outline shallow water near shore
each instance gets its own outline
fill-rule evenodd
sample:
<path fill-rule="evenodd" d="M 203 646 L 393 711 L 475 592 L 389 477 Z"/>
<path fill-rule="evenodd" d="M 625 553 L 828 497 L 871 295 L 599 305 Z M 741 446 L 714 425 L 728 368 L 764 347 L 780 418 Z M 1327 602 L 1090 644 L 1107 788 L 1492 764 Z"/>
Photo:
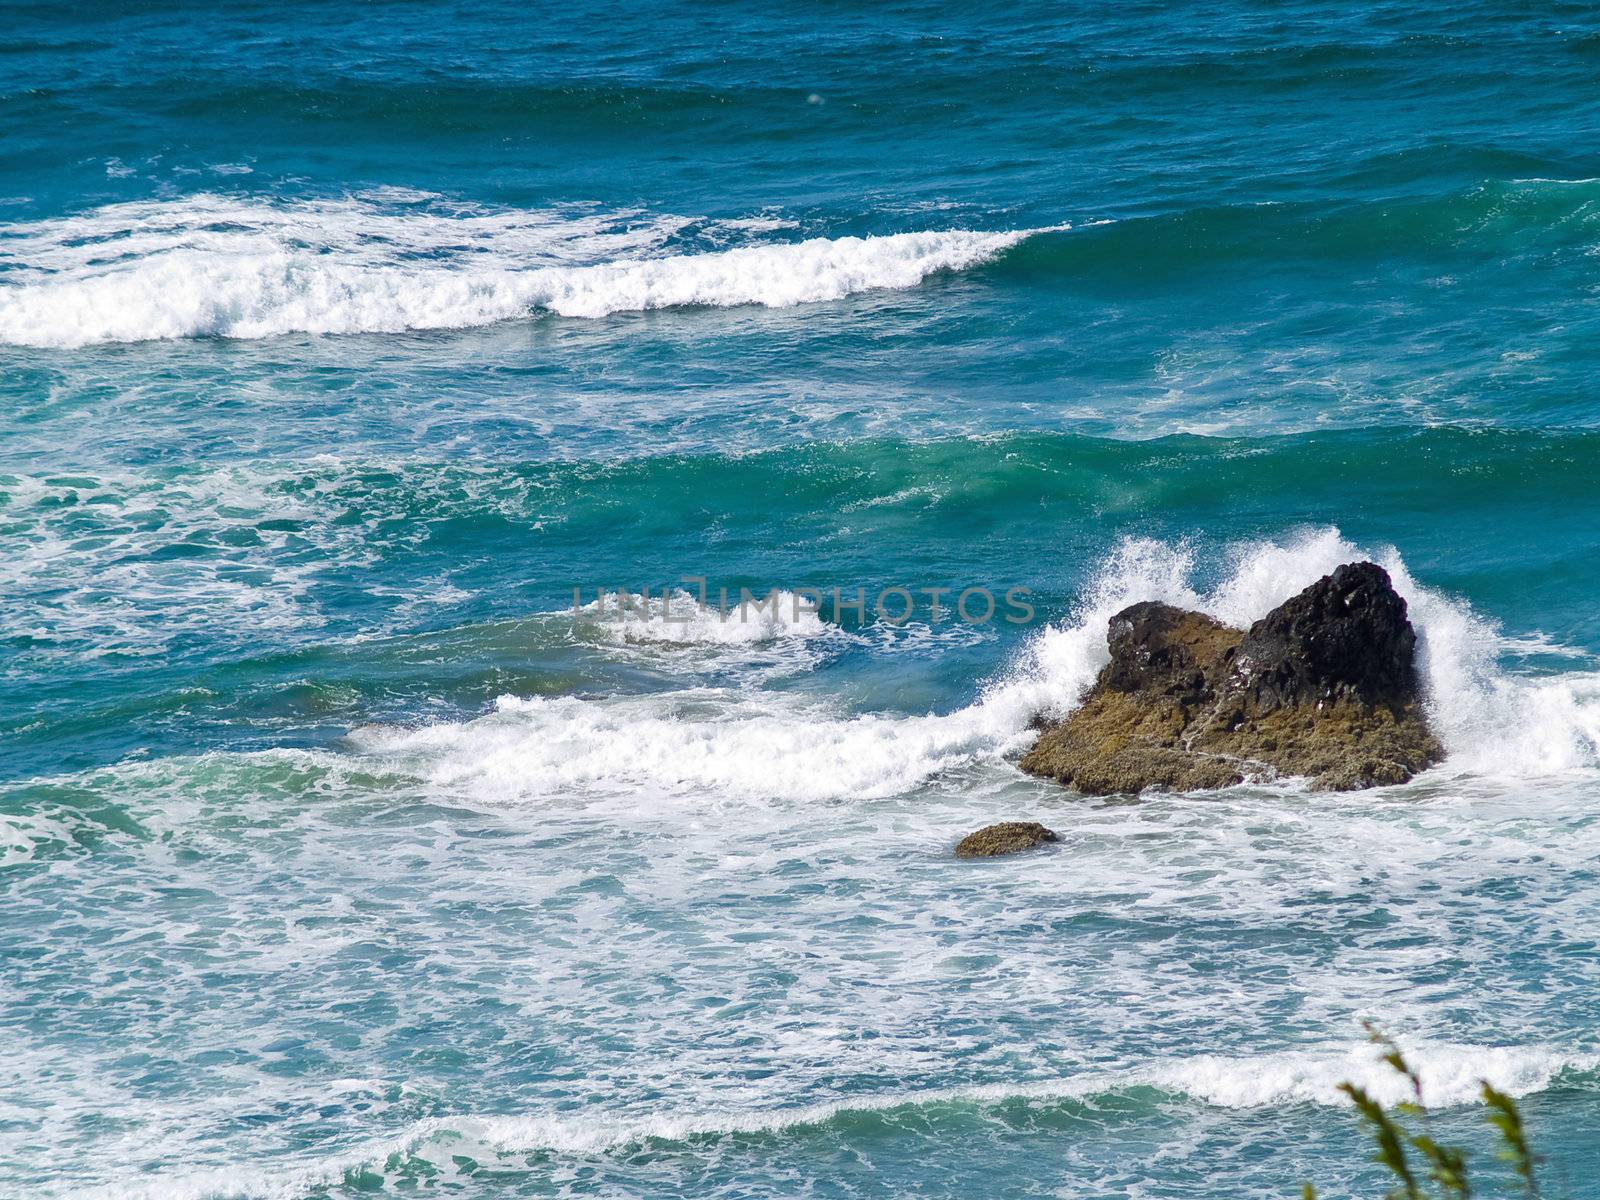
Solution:
<path fill-rule="evenodd" d="M 1554 1182 L 1578 1200 L 1599 1196 L 1600 613 L 1593 281 L 1600 222 L 1591 12 L 1315 6 L 967 14 L 938 4 L 808 16 L 576 5 L 534 20 L 517 7 L 258 3 L 231 8 L 24 6 L 0 64 L 0 1005 L 0 1193 L 49 1197 L 649 1196 L 1219 1197 L 1372 1194 L 1378 1181 L 1337 1083 L 1352 1078 L 1399 1099 L 1360 1032 L 1374 1018 L 1420 1063 L 1440 1130 L 1491 1159 L 1475 1097 L 1483 1076 L 1519 1095 Z M 1035 715 L 1069 709 L 1103 662 L 1105 619 L 1132 600 L 1158 598 L 1246 624 L 1344 560 L 1383 563 L 1409 603 L 1444 764 L 1402 787 L 1325 797 L 1291 782 L 1204 795 L 1087 801 L 1015 770 Z M 740 622 L 659 591 L 694 576 L 737 590 L 1027 589 L 1031 622 L 889 621 L 831 606 Z M 959 836 L 1004 819 L 1042 821 L 1062 840 L 1018 860 L 956 861 Z M 658 606 L 622 620 L 593 591 L 645 586 Z"/>

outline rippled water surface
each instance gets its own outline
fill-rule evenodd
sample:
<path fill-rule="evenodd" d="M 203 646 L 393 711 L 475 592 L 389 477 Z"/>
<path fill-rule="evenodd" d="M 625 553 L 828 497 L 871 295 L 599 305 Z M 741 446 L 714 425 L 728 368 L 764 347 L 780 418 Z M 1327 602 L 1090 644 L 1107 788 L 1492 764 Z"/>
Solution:
<path fill-rule="evenodd" d="M 0 1193 L 46 1197 L 657 1196 L 1240 1197 L 1379 1192 L 1340 1080 L 1401 1096 L 1360 1035 L 1375 1018 L 1420 1062 L 1439 1129 L 1493 1164 L 1475 1099 L 1483 1076 L 1519 1095 L 1555 1187 L 1600 1198 L 1600 821 L 1600 407 L 1594 393 L 1600 202 L 1600 21 L 1590 7 L 1331 5 L 817 7 L 254 3 L 10 5 L 0 43 L 0 890 Z M 1383 563 L 1409 602 L 1444 764 L 1401 788 L 1329 797 L 1287 784 L 1119 801 L 1085 800 L 1017 772 L 1036 714 L 1069 710 L 1103 662 L 1106 618 L 1134 599 L 1164 598 L 1242 625 L 1352 557 Z M 1025 589 L 1028 622 L 879 619 L 869 598 L 887 587 Z M 1022 860 L 955 861 L 957 838 L 998 819 L 1042 820 L 1062 841 Z M 743 622 L 698 605 L 689 576 L 790 601 Z M 868 610 L 793 608 L 803 588 L 867 592 Z M 653 591 L 631 614 L 594 589 Z"/>

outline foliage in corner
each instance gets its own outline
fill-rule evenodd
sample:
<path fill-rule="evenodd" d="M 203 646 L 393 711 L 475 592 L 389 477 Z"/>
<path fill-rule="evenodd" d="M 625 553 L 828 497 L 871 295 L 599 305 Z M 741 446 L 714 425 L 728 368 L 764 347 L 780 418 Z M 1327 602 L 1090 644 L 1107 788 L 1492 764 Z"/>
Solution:
<path fill-rule="evenodd" d="M 1384 1167 L 1397 1181 L 1384 1200 L 1469 1200 L 1475 1194 L 1468 1174 L 1466 1150 L 1440 1144 L 1433 1136 L 1429 1114 L 1423 1100 L 1421 1079 L 1394 1041 L 1366 1021 L 1367 1036 L 1382 1049 L 1382 1060 L 1408 1081 L 1413 1098 L 1388 1110 L 1362 1087 L 1348 1081 L 1338 1085 L 1354 1105 L 1375 1146 L 1373 1161 Z M 1528 1145 L 1524 1123 L 1514 1099 L 1483 1080 L 1481 1097 L 1486 1109 L 1486 1120 L 1498 1133 L 1502 1146 L 1498 1157 L 1510 1165 L 1527 1200 L 1538 1200 L 1537 1158 Z M 1307 1182 L 1302 1191 L 1303 1200 L 1316 1200 L 1316 1189 Z M 1414 1130 L 1406 1125 L 1408 1119 L 1419 1127 Z"/>

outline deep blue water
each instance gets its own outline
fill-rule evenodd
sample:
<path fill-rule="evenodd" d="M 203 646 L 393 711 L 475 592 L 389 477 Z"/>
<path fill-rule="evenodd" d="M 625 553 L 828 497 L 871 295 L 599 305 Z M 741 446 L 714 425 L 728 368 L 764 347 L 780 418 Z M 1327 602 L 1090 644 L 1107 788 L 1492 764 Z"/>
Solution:
<path fill-rule="evenodd" d="M 0 36 L 0 889 L 0 1194 L 131 1196 L 1255 1197 L 1379 1192 L 1340 1080 L 1393 1087 L 1362 1041 L 1361 1019 L 1381 1022 L 1422 1064 L 1437 1122 L 1493 1166 L 1475 1099 L 1480 1076 L 1519 1093 L 1556 1190 L 1600 1198 L 1600 823 L 1600 405 L 1593 384 L 1600 334 L 1600 12 L 1587 5 L 850 6 L 331 3 L 6 4 Z M 1343 560 L 1383 561 L 1410 602 L 1445 764 L 1404 787 L 1329 798 L 1288 784 L 1094 802 L 1018 773 L 1034 714 L 1071 706 L 1102 661 L 1105 618 L 1128 601 L 1164 597 L 1246 623 Z M 906 625 L 836 604 L 733 622 L 659 591 L 688 577 L 748 590 L 1026 589 L 1030 622 L 936 620 L 924 596 Z M 1044 820 L 1063 841 L 1032 857 L 973 865 L 949 854 L 962 833 L 1003 818 Z M 592 594 L 621 586 L 658 596 L 631 618 Z"/>

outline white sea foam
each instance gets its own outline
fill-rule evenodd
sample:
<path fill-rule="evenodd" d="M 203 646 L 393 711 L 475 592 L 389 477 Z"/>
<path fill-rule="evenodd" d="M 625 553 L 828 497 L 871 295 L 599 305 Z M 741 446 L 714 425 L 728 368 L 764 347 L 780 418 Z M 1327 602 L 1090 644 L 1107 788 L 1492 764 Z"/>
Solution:
<path fill-rule="evenodd" d="M 352 736 L 365 751 L 391 757 L 438 785 L 465 790 L 478 797 L 502 801 L 563 794 L 575 789 L 604 792 L 701 793 L 748 798 L 802 799 L 869 798 L 899 794 L 936 773 L 970 762 L 993 747 L 972 721 L 939 717 L 843 716 L 804 698 L 698 688 L 669 694 L 598 701 L 574 697 L 501 697 L 492 715 L 471 722 L 434 725 L 416 730 L 365 729 Z"/>
<path fill-rule="evenodd" d="M 1525 657 L 1547 657 L 1559 659 L 1593 661 L 1595 656 L 1588 651 L 1578 647 L 1569 646 L 1558 642 L 1542 631 L 1535 631 L 1525 636 L 1501 638 L 1500 648 L 1503 653 Z"/>
<path fill-rule="evenodd" d="M 40 846 L 51 844 L 63 844 L 70 841 L 71 831 L 66 823 L 41 812 L 19 813 L 0 813 L 0 869 L 33 860 Z"/>
<path fill-rule="evenodd" d="M 605 791 L 646 788 L 756 798 L 868 798 L 900 794 L 945 771 L 1013 754 L 1032 739 L 1031 722 L 1040 712 L 1062 714 L 1077 704 L 1106 660 L 1105 629 L 1111 615 L 1134 600 L 1155 599 L 1207 611 L 1226 623 L 1243 627 L 1342 563 L 1370 556 L 1388 569 L 1417 626 L 1429 714 L 1450 756 L 1443 771 L 1526 777 L 1592 769 L 1600 764 L 1600 675 L 1515 676 L 1498 667 L 1499 631 L 1463 603 L 1417 584 L 1394 548 L 1362 549 L 1334 529 L 1321 529 L 1286 540 L 1236 546 L 1219 583 L 1203 587 L 1193 547 L 1144 539 L 1127 539 L 1110 555 L 1074 615 L 1034 637 L 1021 659 L 971 706 L 940 716 L 849 715 L 797 698 L 758 693 L 704 691 L 609 699 L 502 697 L 494 714 L 474 721 L 369 735 L 363 744 L 374 752 L 397 755 L 434 781 L 505 800 L 563 793 L 575 787 Z M 647 618 L 637 626 L 641 636 L 668 636 Z M 774 630 L 757 630 L 736 636 L 774 636 Z"/>
<path fill-rule="evenodd" d="M 271 468 L 226 467 L 174 480 L 155 472 L 117 472 L 68 477 L 0 476 L 0 511 L 7 523 L 7 553 L 0 556 L 0 616 L 54 650 L 96 656 L 157 654 L 183 629 L 216 629 L 239 623 L 285 632 L 315 630 L 322 622 L 307 582 L 320 566 L 309 553 L 295 563 L 271 554 L 255 558 L 256 569 L 238 570 L 253 551 L 234 546 L 205 561 L 166 561 L 150 552 L 191 538 L 211 544 L 217 533 L 247 531 L 265 518 L 307 523 L 321 554 L 359 561 L 370 555 L 359 533 L 323 520 L 325 479 L 307 478 L 304 491 L 295 492 L 295 474 Z M 77 522 L 59 520 L 57 504 L 81 505 Z M 264 542 L 282 544 L 290 535 L 268 530 Z"/>
<path fill-rule="evenodd" d="M 1338 1085 L 1353 1081 L 1387 1106 L 1415 1099 L 1410 1085 L 1365 1044 L 1248 1056 L 1204 1055 L 1162 1061 L 1128 1069 L 1086 1073 L 1050 1080 L 891 1092 L 777 1110 L 664 1115 L 640 1121 L 527 1117 L 447 1118 L 425 1124 L 412 1135 L 429 1138 L 446 1131 L 506 1150 L 551 1150 L 571 1154 L 591 1153 L 649 1140 L 680 1141 L 695 1137 L 773 1131 L 822 1124 L 844 1113 L 881 1112 L 936 1105 L 986 1106 L 1010 1100 L 1040 1101 L 1067 1100 L 1147 1087 L 1222 1108 L 1242 1109 L 1289 1104 L 1348 1105 Z M 1484 1080 L 1517 1098 L 1544 1089 L 1562 1072 L 1590 1072 L 1600 1065 L 1600 1055 L 1568 1052 L 1546 1047 L 1497 1047 L 1443 1043 L 1418 1043 L 1405 1048 L 1421 1076 L 1424 1103 L 1439 1108 L 1477 1103 Z"/>
<path fill-rule="evenodd" d="M 933 273 L 976 266 L 1038 231 L 944 231 L 753 244 L 689 253 L 668 253 L 673 238 L 698 237 L 698 245 L 718 247 L 770 233 L 782 223 L 770 219 L 716 223 L 678 217 L 571 210 L 491 212 L 433 201 L 400 206 L 390 197 L 270 205 L 200 195 L 183 200 L 119 204 L 72 217 L 0 226 L 0 343 L 52 347 L 207 336 L 257 338 L 295 332 L 338 334 L 460 328 L 517 318 L 535 310 L 585 318 L 680 306 L 788 306 L 831 300 L 868 290 L 909 288 Z"/>
<path fill-rule="evenodd" d="M 337 1182 L 354 1169 L 378 1167 L 398 1155 L 449 1166 L 458 1155 L 488 1164 L 536 1153 L 593 1156 L 648 1142 L 674 1143 L 742 1134 L 775 1134 L 825 1124 L 847 1114 L 883 1113 L 948 1106 L 982 1109 L 1009 1102 L 1048 1104 L 1148 1087 L 1219 1108 L 1240 1109 L 1293 1104 L 1345 1105 L 1339 1083 L 1356 1082 L 1386 1105 L 1413 1099 L 1409 1086 L 1365 1044 L 1250 1056 L 1204 1055 L 1160 1061 L 1129 1069 L 1089 1072 L 1048 1080 L 864 1094 L 793 1107 L 743 1110 L 671 1111 L 642 1115 L 467 1115 L 423 1119 L 392 1138 L 374 1141 L 320 1161 L 277 1172 L 226 1169 L 108 1188 L 93 1194 L 116 1200 L 210 1200 L 223 1197 L 289 1199 Z M 1542 1090 L 1564 1073 L 1593 1072 L 1600 1056 L 1539 1047 L 1500 1047 L 1422 1042 L 1406 1048 L 1423 1081 L 1423 1101 L 1433 1108 L 1477 1103 L 1484 1080 L 1515 1097 Z"/>

